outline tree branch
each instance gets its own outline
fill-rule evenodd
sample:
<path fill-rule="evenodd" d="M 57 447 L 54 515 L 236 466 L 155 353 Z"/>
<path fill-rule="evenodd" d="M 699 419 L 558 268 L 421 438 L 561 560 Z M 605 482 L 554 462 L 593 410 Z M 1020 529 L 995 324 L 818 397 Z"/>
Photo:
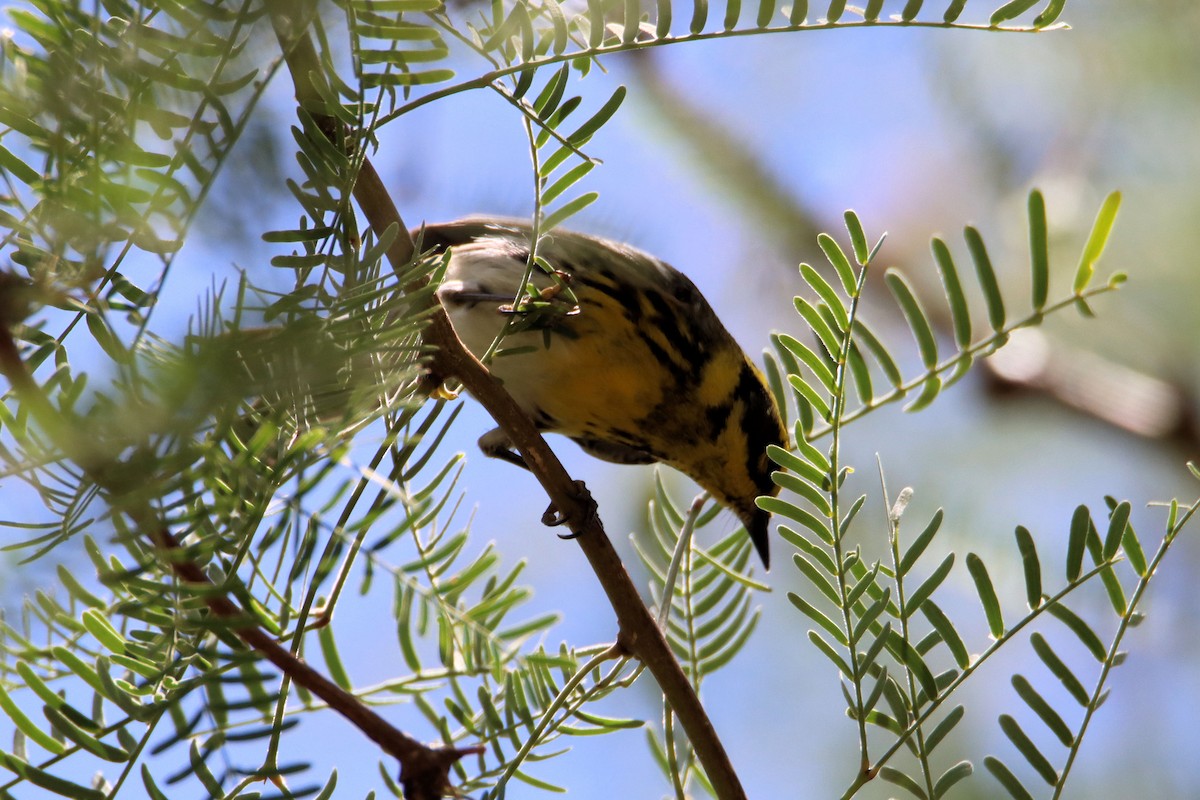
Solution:
<path fill-rule="evenodd" d="M 358 699 L 291 653 L 266 631 L 251 622 L 248 614 L 225 595 L 207 592 L 206 603 L 212 614 L 230 623 L 230 628 L 244 643 L 267 659 L 299 686 L 306 689 L 362 731 L 402 765 L 401 780 L 406 796 L 418 800 L 437 800 L 453 790 L 449 780 L 449 768 L 464 756 L 484 752 L 482 747 L 459 748 L 429 747 L 398 730 Z M 202 569 L 191 560 L 156 512 L 142 498 L 131 499 L 119 477 L 125 473 L 119 460 L 96 459 L 85 432 L 60 415 L 26 369 L 6 320 L 0 320 L 0 371 L 39 425 L 55 443 L 104 493 L 110 503 L 128 517 L 143 532 L 178 579 L 197 587 L 215 586 Z"/>
<path fill-rule="evenodd" d="M 439 309 L 433 316 L 424 337 L 435 348 L 431 364 L 435 380 L 453 376 L 483 406 L 511 440 L 573 534 L 603 588 L 619 621 L 618 643 L 644 663 L 654 677 L 683 728 L 719 800 L 745 798 L 745 792 L 707 713 L 607 536 L 591 496 L 570 477 L 529 418 L 483 366 L 459 341 L 445 313 Z M 321 62 L 306 30 L 309 17 L 286 0 L 267 0 L 267 5 L 295 84 L 298 103 L 310 114 L 334 124 L 323 112 L 325 95 L 312 82 L 321 75 Z M 386 188 L 367 158 L 363 155 L 353 194 L 377 236 L 397 225 L 399 231 L 387 255 L 394 270 L 401 273 L 414 256 L 413 242 Z M 339 146 L 336 128 L 323 126 Z"/>

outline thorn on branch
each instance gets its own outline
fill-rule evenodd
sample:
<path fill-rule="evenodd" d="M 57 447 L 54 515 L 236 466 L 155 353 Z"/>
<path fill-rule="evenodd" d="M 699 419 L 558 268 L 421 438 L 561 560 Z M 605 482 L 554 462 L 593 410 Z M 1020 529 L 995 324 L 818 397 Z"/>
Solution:
<path fill-rule="evenodd" d="M 456 791 L 449 779 L 449 771 L 456 762 L 466 756 L 482 754 L 486 749 L 481 745 L 464 748 L 434 748 L 422 746 L 421 751 L 414 753 L 403 761 L 399 778 L 405 798 L 412 800 L 438 800 L 446 796 L 456 796 Z"/>

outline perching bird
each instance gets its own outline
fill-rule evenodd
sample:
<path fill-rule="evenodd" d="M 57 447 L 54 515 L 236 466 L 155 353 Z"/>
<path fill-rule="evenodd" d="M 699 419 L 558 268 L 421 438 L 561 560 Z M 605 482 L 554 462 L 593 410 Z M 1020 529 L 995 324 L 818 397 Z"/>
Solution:
<path fill-rule="evenodd" d="M 566 434 L 591 455 L 611 462 L 631 464 L 665 463 L 688 475 L 742 520 L 765 566 L 769 566 L 768 514 L 755 505 L 756 496 L 777 494 L 765 448 L 771 444 L 786 446 L 787 436 L 772 395 L 765 382 L 693 283 L 670 265 L 627 245 L 557 229 L 542 240 L 536 254 L 558 272 L 554 277 L 535 267 L 531 281 L 536 289 L 514 305 L 530 254 L 530 225 L 517 220 L 477 217 L 424 227 L 422 248 L 452 252 L 437 295 L 465 347 L 482 357 L 507 322 L 514 323 L 488 367 L 542 431 Z M 484 454 L 523 464 L 499 427 L 478 440 Z"/>

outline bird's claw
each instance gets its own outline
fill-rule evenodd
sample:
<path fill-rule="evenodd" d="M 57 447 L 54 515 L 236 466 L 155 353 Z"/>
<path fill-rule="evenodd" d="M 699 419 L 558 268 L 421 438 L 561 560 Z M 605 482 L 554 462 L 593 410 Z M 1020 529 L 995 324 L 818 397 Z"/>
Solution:
<path fill-rule="evenodd" d="M 568 525 L 572 528 L 572 532 L 567 534 L 557 534 L 558 538 L 565 540 L 573 539 L 577 537 L 596 514 L 597 507 L 595 502 L 588 491 L 584 482 L 577 479 L 574 483 L 576 498 L 585 509 L 581 518 L 577 520 L 577 524 L 571 524 L 573 521 L 570 516 L 563 514 L 552 502 L 547 508 L 541 518 L 543 524 L 550 527 Z"/>

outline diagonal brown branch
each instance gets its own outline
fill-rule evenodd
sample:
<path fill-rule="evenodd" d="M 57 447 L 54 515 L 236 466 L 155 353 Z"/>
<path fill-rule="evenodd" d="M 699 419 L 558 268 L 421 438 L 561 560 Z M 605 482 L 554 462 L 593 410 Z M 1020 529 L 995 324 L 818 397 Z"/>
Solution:
<path fill-rule="evenodd" d="M 435 380 L 454 376 L 479 401 L 509 437 L 573 534 L 602 586 L 616 614 L 619 627 L 618 642 L 647 666 L 683 727 L 719 800 L 745 798 L 745 793 L 724 748 L 699 699 L 607 537 L 593 501 L 568 474 L 525 413 L 458 340 L 444 312 L 437 311 L 424 335 L 434 349 L 432 368 Z M 312 81 L 321 76 L 321 62 L 307 32 L 308 17 L 290 0 L 265 0 L 294 81 L 299 105 L 336 135 L 340 131 L 323 111 L 324 99 Z M 354 189 L 355 198 L 374 231 L 381 236 L 395 225 L 399 230 L 387 257 L 395 270 L 400 273 L 412 259 L 415 249 L 396 207 L 369 160 L 363 157 Z"/>
<path fill-rule="evenodd" d="M 482 752 L 482 747 L 454 748 L 426 746 L 400 731 L 359 700 L 299 658 L 253 622 L 245 611 L 223 594 L 207 592 L 206 601 L 210 613 L 229 622 L 232 630 L 243 642 L 362 731 L 402 765 L 401 780 L 406 796 L 418 800 L 436 800 L 452 790 L 448 775 L 450 767 L 464 756 Z M 129 518 L 140 529 L 179 580 L 197 587 L 214 586 L 201 567 L 187 557 L 186 552 L 145 499 L 131 499 L 118 476 L 124 474 L 119 461 L 95 457 L 95 450 L 88 445 L 86 433 L 70 423 L 54 407 L 26 369 L 7 323 L 0 319 L 0 372 L 10 383 L 18 399 L 59 448 L 83 470 L 87 477 L 103 490 L 107 500 Z"/>

